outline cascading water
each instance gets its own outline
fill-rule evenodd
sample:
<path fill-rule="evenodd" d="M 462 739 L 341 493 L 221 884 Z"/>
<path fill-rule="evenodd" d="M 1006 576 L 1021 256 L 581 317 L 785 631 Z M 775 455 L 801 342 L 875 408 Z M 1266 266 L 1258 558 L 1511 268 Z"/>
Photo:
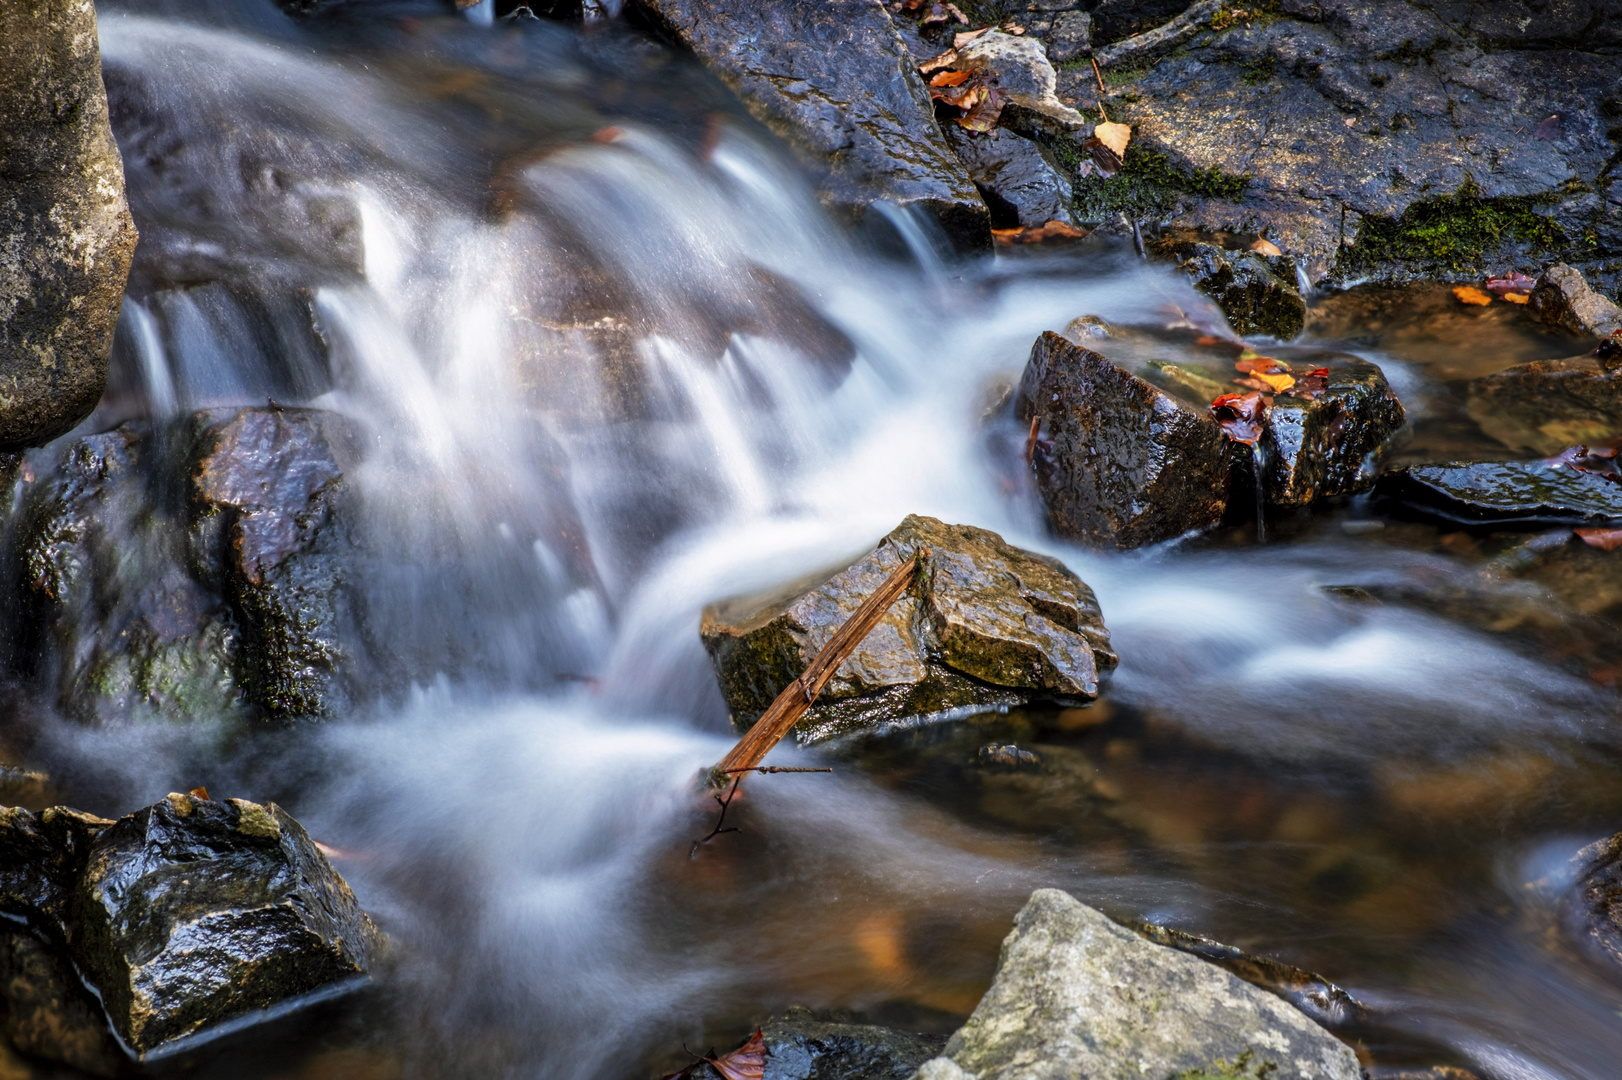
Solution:
<path fill-rule="evenodd" d="M 102 53 L 143 244 L 118 340 L 114 389 L 84 431 L 268 399 L 341 413 L 360 435 L 352 482 L 362 514 L 370 684 L 325 727 L 220 744 L 207 725 L 41 724 L 38 749 L 79 805 L 113 813 L 195 784 L 281 801 L 346 858 L 341 868 L 398 943 L 399 970 L 326 1036 L 203 1060 L 213 1075 L 352 1075 L 357 1059 L 387 1074 L 604 1078 L 648 1075 L 683 1042 L 707 1047 L 788 1003 L 854 1008 L 899 1023 L 951 1031 L 986 985 L 1007 920 L 1033 887 L 1056 884 L 1112 911 L 1164 918 L 1323 970 L 1387 1012 L 1393 1028 L 1496 1077 L 1610 1077 L 1621 1046 L 1618 988 L 1539 942 L 1555 907 L 1521 883 L 1549 872 L 1549 853 L 1608 830 L 1612 697 L 1588 682 L 1424 604 L 1343 604 L 1323 587 L 1374 595 L 1463 574 L 1446 556 L 1346 537 L 1332 514 L 1266 548 L 1181 545 L 1110 558 L 1056 542 L 1016 465 L 1022 434 L 983 404 L 1019 373 L 1034 336 L 1088 313 L 1126 324 L 1164 323 L 1167 306 L 1213 318 L 1191 289 L 1123 252 L 944 264 L 920 222 L 884 208 L 910 263 L 875 256 L 825 216 L 798 175 L 708 79 L 629 34 L 434 18 L 349 24 L 327 41 L 266 8 L 235 14 L 104 12 Z M 1097 712 L 1111 719 L 1076 742 L 1093 800 L 977 797 L 957 762 L 1018 716 L 895 733 L 835 751 L 836 774 L 753 784 L 745 832 L 685 858 L 696 828 L 686 784 L 731 741 L 696 626 L 703 604 L 822 568 L 866 547 L 910 512 L 975 524 L 1063 559 L 1096 588 L 1123 660 Z M 1546 763 L 1537 780 L 1573 794 L 1495 819 L 1487 839 L 1442 814 L 1419 836 L 1401 806 L 1446 807 L 1472 780 L 1522 785 L 1513 754 Z M 1416 414 L 1429 385 L 1423 370 L 1380 357 Z"/>

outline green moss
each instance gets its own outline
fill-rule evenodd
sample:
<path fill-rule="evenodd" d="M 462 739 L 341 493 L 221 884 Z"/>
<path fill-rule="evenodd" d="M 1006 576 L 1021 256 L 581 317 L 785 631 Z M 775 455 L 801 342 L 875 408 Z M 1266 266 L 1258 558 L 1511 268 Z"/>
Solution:
<path fill-rule="evenodd" d="M 1263 28 L 1283 18 L 1280 0 L 1251 0 L 1243 4 L 1224 4 L 1210 19 L 1206 24 L 1211 30 L 1219 32 L 1237 26 L 1248 28 Z"/>
<path fill-rule="evenodd" d="M 1271 54 L 1266 54 L 1242 66 L 1242 81 L 1249 85 L 1260 85 L 1272 80 L 1276 74 L 1276 58 Z"/>
<path fill-rule="evenodd" d="M 1247 175 L 1237 176 L 1214 169 L 1191 170 L 1174 165 L 1166 155 L 1133 143 L 1128 148 L 1122 169 L 1115 177 L 1106 178 L 1096 175 L 1075 179 L 1075 207 L 1084 220 L 1104 220 L 1122 212 L 1133 218 L 1157 218 L 1171 210 L 1183 194 L 1238 200 L 1252 178 Z M 1057 142 L 1052 148 L 1073 176 L 1082 160 L 1081 152 L 1072 145 L 1067 154 Z"/>
<path fill-rule="evenodd" d="M 1398 219 L 1367 217 L 1354 247 L 1342 251 L 1341 266 L 1351 272 L 1393 262 L 1443 271 L 1474 271 L 1483 258 L 1508 243 L 1524 245 L 1535 251 L 1551 251 L 1567 246 L 1568 239 L 1556 223 L 1533 208 L 1549 201 L 1550 196 L 1482 198 L 1474 184 L 1468 182 L 1454 194 L 1415 202 Z"/>
<path fill-rule="evenodd" d="M 1277 1071 L 1277 1064 L 1271 1061 L 1256 1059 L 1253 1051 L 1246 1049 L 1233 1063 L 1221 1058 L 1207 1067 L 1188 1070 L 1176 1074 L 1168 1080 L 1270 1080 Z"/>

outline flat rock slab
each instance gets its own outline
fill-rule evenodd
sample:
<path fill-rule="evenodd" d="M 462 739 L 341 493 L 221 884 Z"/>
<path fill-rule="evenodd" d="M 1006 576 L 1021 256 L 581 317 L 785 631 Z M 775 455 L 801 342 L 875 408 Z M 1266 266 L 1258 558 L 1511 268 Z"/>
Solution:
<path fill-rule="evenodd" d="M 1380 494 L 1448 519 L 1463 522 L 1539 523 L 1597 523 L 1622 519 L 1622 485 L 1598 475 L 1538 462 L 1479 462 L 1414 466 L 1382 476 L 1377 489 Z"/>
<path fill-rule="evenodd" d="M 1622 433 L 1622 373 L 1608 371 L 1591 355 L 1563 359 L 1531 361 L 1473 380 L 1468 387 L 1468 414 L 1487 434 L 1515 450 L 1552 455 L 1571 445 L 1598 445 Z"/>
<path fill-rule="evenodd" d="M 820 172 L 824 200 L 859 214 L 875 200 L 920 206 L 933 213 L 957 246 L 968 251 L 990 247 L 988 212 L 962 166 L 943 141 L 926 88 L 885 8 L 876 0 L 639 0 L 640 4 L 730 86 L 763 124 L 802 152 Z"/>
<path fill-rule="evenodd" d="M 1046 700 L 1081 703 L 1097 697 L 1099 672 L 1117 663 L 1092 589 L 1056 560 L 1013 547 L 989 531 L 913 515 L 905 519 L 874 551 L 823 581 L 789 587 L 782 595 L 725 601 L 706 608 L 700 628 L 735 725 L 747 730 L 783 688 L 797 678 L 836 631 L 889 574 L 923 545 L 931 549 L 927 573 L 890 608 L 885 617 L 845 661 L 796 729 L 801 742 L 811 742 L 901 718 Z"/>
<path fill-rule="evenodd" d="M 924 1064 L 917 1080 L 1071 1080 L 1079 1076 L 1094 1080 L 1164 1080 L 1194 1069 L 1218 1073 L 1244 1059 L 1251 1068 L 1291 1080 L 1361 1080 L 1361 1070 L 1354 1052 L 1283 1001 L 1194 956 L 1154 944 L 1059 890 L 1043 889 L 1033 893 L 1004 943 L 995 981 L 965 1025 L 948 1042 L 944 1056 Z"/>

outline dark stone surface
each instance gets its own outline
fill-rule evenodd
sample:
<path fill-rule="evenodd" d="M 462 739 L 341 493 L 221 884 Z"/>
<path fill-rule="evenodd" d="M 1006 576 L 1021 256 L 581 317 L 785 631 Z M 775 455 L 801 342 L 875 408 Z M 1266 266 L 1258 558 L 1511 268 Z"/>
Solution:
<path fill-rule="evenodd" d="M 19 807 L 0 808 L 0 911 L 27 917 L 38 916 L 51 923 L 66 919 L 68 899 L 93 843 L 112 822 L 64 807 L 51 807 L 37 814 Z"/>
<path fill-rule="evenodd" d="M 1092 8 L 1092 18 L 1095 26 L 1094 39 L 1099 44 L 1109 44 L 1134 35 L 1146 32 L 1175 18 L 1190 6 L 1190 0 L 1102 0 Z"/>
<path fill-rule="evenodd" d="M 1580 271 L 1561 263 L 1548 268 L 1539 277 L 1528 299 L 1528 312 L 1545 323 L 1573 334 L 1604 338 L 1622 329 L 1622 308 L 1590 287 Z"/>
<path fill-rule="evenodd" d="M 962 168 L 943 141 L 922 79 L 884 7 L 876 0 L 639 0 L 640 5 L 732 87 L 758 120 L 801 151 L 819 177 L 824 200 L 859 217 L 876 199 L 923 207 L 933 214 L 960 250 L 982 250 L 990 246 L 987 210 Z"/>
<path fill-rule="evenodd" d="M 1178 231 L 1150 241 L 1146 248 L 1153 257 L 1176 263 L 1177 269 L 1188 276 L 1198 290 L 1210 297 L 1220 307 L 1233 330 L 1240 335 L 1264 334 L 1287 342 L 1300 334 L 1304 326 L 1306 306 L 1293 281 L 1282 277 L 1266 257 L 1246 249 L 1232 250 Z"/>
<path fill-rule="evenodd" d="M 1413 466 L 1382 476 L 1376 489 L 1379 494 L 1446 519 L 1464 522 L 1539 523 L 1599 523 L 1622 519 L 1622 485 L 1605 477 L 1538 462 L 1478 462 Z"/>
<path fill-rule="evenodd" d="M 829 578 L 793 585 L 777 596 L 739 598 L 707 607 L 700 630 L 736 726 L 745 730 L 807 665 L 839 627 L 906 556 L 925 544 L 933 550 L 925 577 L 900 598 L 839 669 L 796 729 L 799 740 L 810 742 L 905 717 L 1042 700 L 1084 702 L 1097 696 L 1099 672 L 1117 663 L 1093 591 L 1058 561 L 1010 546 L 988 531 L 911 515 L 872 552 Z"/>
<path fill-rule="evenodd" d="M 946 1036 L 912 1034 L 877 1026 L 820 1019 L 817 1014 L 803 1007 L 793 1007 L 763 1025 L 762 1032 L 767 1050 L 764 1080 L 908 1080 L 922 1063 L 940 1052 L 946 1043 Z M 719 1080 L 719 1074 L 711 1065 L 701 1064 L 688 1075 L 693 1080 Z"/>
<path fill-rule="evenodd" d="M 73 893 L 68 936 L 76 960 L 97 988 L 119 1034 L 132 1049 L 143 1056 L 178 1039 L 365 975 L 384 947 L 382 938 L 345 884 L 296 821 L 273 804 L 210 800 L 176 794 L 107 826 L 92 847 Z"/>
<path fill-rule="evenodd" d="M 1053 16 L 1050 27 L 1043 34 L 1049 60 L 1056 65 L 1085 58 L 1091 53 L 1092 27 L 1091 16 L 1086 11 L 1060 12 Z"/>
<path fill-rule="evenodd" d="M 69 430 L 93 410 L 107 382 L 107 362 L 137 233 L 125 201 L 122 162 L 110 128 L 99 58 L 94 6 L 72 0 L 12 1 L 0 13 L 0 194 L 0 328 L 0 450 L 41 444 Z"/>
<path fill-rule="evenodd" d="M 1572 859 L 1575 881 L 1572 913 L 1578 930 L 1597 953 L 1622 966 L 1622 832 L 1581 849 Z"/>
<path fill-rule="evenodd" d="M 1055 532 L 1096 545 L 1126 549 L 1164 540 L 1217 523 L 1226 510 L 1235 450 L 1215 420 L 1097 354 L 1048 331 L 1036 341 L 1021 381 L 1015 410 L 1023 423 L 1040 416 L 1042 434 L 1052 449 L 1040 449 L 1035 462 L 1037 483 Z"/>
<path fill-rule="evenodd" d="M 34 1059 L 64 1064 L 93 1076 L 112 1077 L 121 1073 L 127 1059 L 114 1040 L 100 1004 L 91 996 L 53 942 L 29 929 L 0 927 L 0 1034 L 12 1048 Z"/>
<path fill-rule="evenodd" d="M 1435 276 L 1463 278 L 1560 259 L 1579 267 L 1600 290 L 1614 294 L 1622 277 L 1622 179 L 1611 164 L 1622 145 L 1622 115 L 1616 74 L 1622 45 L 1622 10 L 1611 0 L 1579 0 L 1551 5 L 1443 0 L 1284 0 L 1269 14 L 1208 29 L 1151 67 L 1123 65 L 1105 103 L 1110 119 L 1135 126 L 1125 171 L 1111 181 L 1092 177 L 1078 185 L 1078 197 L 1108 212 L 1083 216 L 1113 219 L 1116 210 L 1155 224 L 1268 236 L 1314 280 Z M 1097 91 L 1088 77 L 1063 84 L 1078 105 Z M 1095 46 L 1112 35 L 1102 6 L 1094 10 Z M 1539 128 L 1552 115 L 1559 119 L 1540 139 Z"/>
<path fill-rule="evenodd" d="M 1009 228 L 1041 225 L 1051 219 L 1071 223 L 1071 186 L 1049 154 L 1037 143 L 1000 127 L 986 133 L 973 132 L 951 124 L 944 129 L 948 143 L 957 154 L 990 209 L 992 228 Z"/>
<path fill-rule="evenodd" d="M 1369 463 L 1405 424 L 1404 409 L 1377 366 L 1359 360 L 1329 366 L 1325 390 L 1309 398 L 1288 393 L 1276 395 L 1266 417 L 1267 437 L 1263 479 L 1266 501 L 1273 506 L 1305 506 L 1321 498 L 1368 490 L 1376 480 Z"/>
<path fill-rule="evenodd" d="M 1596 357 L 1583 356 L 1557 360 L 1527 362 L 1472 381 L 1468 388 L 1468 410 L 1471 418 L 1488 434 L 1514 450 L 1552 455 L 1573 444 L 1598 445 L 1622 433 L 1622 375 L 1605 370 Z"/>

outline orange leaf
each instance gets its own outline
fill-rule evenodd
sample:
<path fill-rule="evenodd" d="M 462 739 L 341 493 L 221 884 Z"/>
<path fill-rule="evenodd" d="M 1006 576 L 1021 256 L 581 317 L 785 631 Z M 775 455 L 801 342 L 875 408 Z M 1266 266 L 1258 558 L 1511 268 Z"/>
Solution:
<path fill-rule="evenodd" d="M 1236 370 L 1247 373 L 1259 373 L 1263 372 L 1276 373 L 1289 373 L 1289 367 L 1277 359 L 1252 353 L 1247 350 L 1234 364 Z"/>
<path fill-rule="evenodd" d="M 1282 255 L 1282 252 L 1276 245 L 1264 238 L 1259 238 L 1250 245 L 1250 250 L 1269 257 L 1277 257 Z"/>
<path fill-rule="evenodd" d="M 211 800 L 205 785 L 199 786 L 190 790 L 188 794 L 196 798 L 204 800 Z"/>
<path fill-rule="evenodd" d="M 968 80 L 971 76 L 971 72 L 961 71 L 941 71 L 930 79 L 929 85 L 934 87 L 951 86 L 957 86 Z"/>
<path fill-rule="evenodd" d="M 1611 551 L 1622 546 L 1622 529 L 1612 528 L 1599 528 L 1578 528 L 1573 531 L 1585 544 L 1606 551 Z"/>
<path fill-rule="evenodd" d="M 925 75 L 933 71 L 948 67 L 958 59 L 957 49 L 953 48 L 927 60 L 918 65 L 918 70 Z"/>
<path fill-rule="evenodd" d="M 1509 292 L 1501 296 L 1502 300 L 1513 304 L 1524 305 L 1528 303 L 1530 294 L 1518 292 Z"/>
<path fill-rule="evenodd" d="M 1296 383 L 1292 375 L 1285 373 L 1263 372 L 1253 372 L 1255 378 L 1265 383 L 1276 392 L 1282 392 L 1289 389 Z"/>
<path fill-rule="evenodd" d="M 1051 239 L 1080 239 L 1091 235 L 1089 231 L 1058 220 L 1050 220 L 1041 226 L 1007 229 L 992 229 L 994 242 L 1006 245 L 1036 243 Z"/>
<path fill-rule="evenodd" d="M 762 1030 L 758 1027 L 754 1034 L 738 1048 L 717 1058 L 707 1060 L 721 1075 L 725 1080 L 763 1080 L 764 1075 L 766 1051 Z"/>
<path fill-rule="evenodd" d="M 1492 301 L 1491 295 L 1480 289 L 1470 286 L 1455 286 L 1452 291 L 1456 298 L 1467 304 L 1484 306 L 1489 305 Z"/>
<path fill-rule="evenodd" d="M 1261 393 L 1254 392 L 1244 395 L 1226 394 L 1217 397 L 1210 406 L 1210 413 L 1230 439 L 1246 445 L 1255 445 L 1262 435 L 1267 406 L 1267 401 Z"/>
<path fill-rule="evenodd" d="M 1124 158 L 1124 154 L 1131 137 L 1131 129 L 1129 125 L 1110 122 L 1103 122 L 1095 125 L 1092 136 L 1114 153 L 1117 158 Z"/>

